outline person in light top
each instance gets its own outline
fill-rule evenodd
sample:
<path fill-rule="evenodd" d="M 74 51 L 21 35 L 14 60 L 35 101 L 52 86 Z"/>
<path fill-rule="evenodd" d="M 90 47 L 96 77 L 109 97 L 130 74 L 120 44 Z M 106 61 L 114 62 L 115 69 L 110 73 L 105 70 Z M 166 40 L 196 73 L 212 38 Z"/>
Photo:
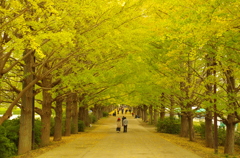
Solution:
<path fill-rule="evenodd" d="M 127 132 L 128 120 L 125 116 L 125 119 L 123 121 L 124 131 L 122 132 Z"/>
<path fill-rule="evenodd" d="M 118 118 L 117 121 L 117 126 L 116 131 L 119 133 L 121 130 L 122 123 L 120 118 Z"/>

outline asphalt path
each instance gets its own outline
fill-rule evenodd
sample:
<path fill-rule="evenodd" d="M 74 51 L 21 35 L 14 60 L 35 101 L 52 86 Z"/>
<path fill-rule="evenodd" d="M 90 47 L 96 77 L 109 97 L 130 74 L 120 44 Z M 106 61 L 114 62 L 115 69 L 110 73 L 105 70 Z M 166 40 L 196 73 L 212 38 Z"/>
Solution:
<path fill-rule="evenodd" d="M 183 148 L 169 142 L 161 138 L 158 133 L 155 132 L 155 127 L 151 126 L 145 126 L 141 119 L 136 119 L 129 114 L 125 115 L 129 121 L 128 129 L 128 133 L 123 133 L 123 128 L 121 128 L 121 132 L 119 133 L 116 132 L 116 121 L 118 117 L 122 118 L 122 114 L 115 116 L 109 116 L 108 118 L 104 118 L 100 119 L 97 123 L 93 125 L 92 129 L 87 132 L 82 134 L 82 136 L 71 142 L 63 145 L 45 153 L 36 158 L 199 158 L 201 157 Z"/>

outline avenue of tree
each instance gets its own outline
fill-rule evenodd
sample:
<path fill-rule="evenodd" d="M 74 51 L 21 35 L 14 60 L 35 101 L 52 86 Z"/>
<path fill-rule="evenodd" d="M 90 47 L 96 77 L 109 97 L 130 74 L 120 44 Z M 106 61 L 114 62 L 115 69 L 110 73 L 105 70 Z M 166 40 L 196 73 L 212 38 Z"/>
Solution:
<path fill-rule="evenodd" d="M 235 125 L 240 122 L 239 92 L 240 88 L 240 2 L 236 0 L 186 0 L 182 1 L 168 0 L 119 0 L 115 1 L 107 0 L 94 1 L 90 0 L 0 0 L 0 44 L 0 107 L 6 107 L 6 112 L 0 119 L 0 125 L 12 115 L 13 108 L 21 108 L 18 154 L 24 154 L 32 148 L 32 129 L 33 113 L 39 114 L 42 122 L 41 139 L 41 146 L 49 145 L 50 139 L 50 120 L 54 115 L 55 123 L 54 141 L 60 141 L 62 135 L 68 135 L 78 133 L 78 119 L 85 121 L 88 126 L 88 112 L 90 108 L 99 119 L 103 111 L 107 111 L 113 106 L 120 104 L 126 104 L 132 106 L 135 112 L 141 114 L 146 121 L 146 111 L 149 111 L 151 123 L 156 123 L 158 119 L 163 119 L 166 112 L 173 116 L 176 109 L 180 109 L 181 121 L 181 137 L 189 137 L 189 141 L 194 141 L 193 119 L 196 115 L 196 111 L 202 108 L 206 110 L 205 120 L 206 132 L 206 146 L 213 148 L 214 144 L 212 122 L 214 112 L 226 126 L 227 133 L 224 154 L 234 154 L 234 133 Z M 66 116 L 65 133 L 62 132 L 62 115 Z"/>

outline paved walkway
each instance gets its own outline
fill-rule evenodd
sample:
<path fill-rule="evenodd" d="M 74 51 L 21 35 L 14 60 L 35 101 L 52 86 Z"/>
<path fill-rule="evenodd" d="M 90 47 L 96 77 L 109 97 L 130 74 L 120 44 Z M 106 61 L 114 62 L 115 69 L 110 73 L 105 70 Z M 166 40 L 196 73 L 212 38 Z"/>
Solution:
<path fill-rule="evenodd" d="M 99 120 L 97 124 L 94 125 L 94 129 L 82 134 L 85 135 L 69 143 L 63 145 L 45 153 L 36 158 L 199 158 L 201 157 L 189 151 L 167 141 L 159 137 L 152 126 L 142 126 L 142 119 L 136 119 L 129 115 L 124 115 L 129 119 L 128 132 L 126 133 L 121 132 L 119 133 L 116 132 L 116 121 L 117 117 L 122 117 L 121 114 L 116 117 L 112 116 Z M 123 128 L 120 130 L 123 131 Z"/>

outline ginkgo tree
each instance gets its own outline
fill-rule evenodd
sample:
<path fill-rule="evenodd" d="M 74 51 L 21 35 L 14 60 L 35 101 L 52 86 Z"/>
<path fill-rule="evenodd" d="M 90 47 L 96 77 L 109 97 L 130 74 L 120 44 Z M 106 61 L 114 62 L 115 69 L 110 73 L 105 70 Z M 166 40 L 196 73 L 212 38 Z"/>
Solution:
<path fill-rule="evenodd" d="M 186 92 L 195 87 L 188 83 L 189 75 L 196 75 L 201 83 L 200 87 L 207 85 L 211 85 L 212 90 L 207 93 L 202 93 L 196 98 L 200 98 L 210 99 L 210 103 L 215 99 L 221 100 L 221 97 L 219 98 L 213 95 L 213 87 L 214 83 L 221 85 L 218 89 L 218 94 L 224 94 L 223 96 L 227 94 L 229 100 L 225 100 L 227 107 L 233 107 L 234 111 L 229 111 L 224 108 L 225 110 L 223 114 L 217 112 L 227 126 L 227 134 L 225 148 L 225 153 L 233 154 L 234 133 L 234 124 L 239 123 L 238 114 L 238 108 L 230 101 L 237 97 L 236 81 L 235 69 L 237 69 L 238 65 L 235 59 L 238 59 L 237 53 L 239 50 L 236 45 L 239 35 L 235 32 L 240 30 L 239 29 L 237 17 L 238 13 L 237 13 L 239 2 L 235 1 L 228 1 L 228 2 L 219 0 L 213 1 L 204 1 L 198 0 L 194 1 L 175 1 L 161 2 L 161 5 L 156 7 L 156 15 L 159 21 L 157 31 L 159 34 L 159 40 L 164 41 L 157 46 L 160 50 L 165 43 L 170 40 L 175 40 L 169 44 L 169 48 L 166 49 L 167 54 L 172 54 L 172 57 L 181 59 L 178 54 L 186 55 L 189 54 L 199 54 L 192 57 L 191 61 L 195 61 L 199 60 L 200 65 L 204 65 L 204 59 L 206 55 L 215 53 L 217 66 L 209 66 L 206 70 L 214 68 L 218 75 L 216 80 L 213 75 L 205 79 L 204 71 L 204 66 L 199 69 L 194 69 L 193 65 L 187 62 L 191 60 L 183 60 L 183 64 L 178 71 L 184 74 L 186 69 L 184 71 L 185 64 L 190 71 L 183 81 L 181 81 L 183 89 L 188 88 Z M 213 104 L 206 104 L 211 106 L 205 107 L 212 111 L 215 109 L 210 108 Z M 217 102 L 217 108 L 222 107 L 222 103 Z M 169 65 L 171 69 L 175 69 L 174 65 L 180 65 L 176 63 L 177 64 Z M 184 98 L 185 103 L 188 99 Z M 175 76 L 177 74 L 176 70 L 174 74 Z M 180 77 L 185 75 L 179 74 Z M 219 75 L 223 73 L 225 75 Z"/>
<path fill-rule="evenodd" d="M 66 136 L 71 133 L 70 124 L 74 125 L 74 133 L 76 133 L 77 121 L 77 112 L 82 110 L 84 114 L 91 107 L 100 116 L 103 108 L 111 104 L 122 103 L 142 108 L 144 120 L 146 120 L 146 112 L 148 107 L 152 117 L 152 110 L 155 110 L 154 122 L 156 122 L 158 109 L 163 119 L 166 108 L 170 110 L 171 117 L 175 108 L 181 108 L 182 129 L 181 136 L 189 135 L 190 140 L 194 141 L 193 118 L 197 109 L 202 108 L 207 109 L 206 125 L 209 129 L 207 141 L 211 140 L 212 112 L 217 112 L 227 127 L 227 133 L 225 153 L 233 154 L 234 132 L 234 125 L 239 122 L 238 92 L 239 74 L 239 2 L 235 0 L 217 0 L 211 1 L 195 0 L 191 1 L 187 0 L 183 1 L 127 0 L 109 1 L 103 0 L 94 2 L 88 0 L 84 1 L 72 0 L 67 1 L 41 0 L 30 0 L 26 1 L 5 1 L 1 3 L 0 72 L 1 95 L 8 109 L 0 120 L 0 125 L 10 116 L 13 108 L 17 105 L 22 109 L 21 117 L 19 147 L 19 155 L 31 150 L 32 120 L 33 110 L 39 114 L 43 125 L 42 132 L 42 146 L 47 145 L 50 139 L 50 120 L 53 108 L 56 115 L 55 140 L 60 140 L 62 135 L 59 131 L 62 115 L 66 113 L 65 132 Z M 33 102 L 34 96 L 41 105 L 33 109 Z M 214 93 L 214 88 L 217 84 L 217 94 Z M 22 90 L 19 82 L 24 84 Z M 8 89 L 14 90 L 11 94 Z M 25 132 L 29 137 L 25 138 Z M 216 108 L 213 107 L 216 102 Z"/>
<path fill-rule="evenodd" d="M 1 70 L 5 70 L 1 74 L 7 73 L 12 68 L 19 62 L 18 58 L 21 58 L 22 53 L 25 52 L 24 56 L 25 62 L 20 64 L 25 64 L 25 76 L 27 76 L 24 88 L 19 94 L 9 107 L 8 110 L 1 119 L 2 122 L 11 115 L 11 111 L 20 99 L 22 96 L 22 108 L 20 133 L 19 154 L 26 152 L 31 148 L 30 137 L 28 142 L 22 139 L 21 129 L 25 129 L 23 125 L 24 123 L 28 128 L 29 133 L 25 130 L 24 134 L 31 136 L 31 120 L 32 110 L 33 85 L 41 80 L 43 88 L 43 96 L 50 96 L 48 89 L 51 83 L 52 72 L 58 68 L 63 67 L 63 64 L 70 64 L 69 62 L 72 57 L 80 57 L 75 53 L 79 52 L 84 59 L 87 56 L 93 60 L 97 54 L 102 53 L 96 46 L 102 44 L 98 42 L 106 36 L 109 30 L 104 30 L 105 26 L 113 27 L 111 29 L 117 29 L 123 24 L 136 17 L 133 17 L 128 20 L 112 23 L 114 26 L 108 21 L 116 20 L 118 14 L 124 11 L 122 2 L 121 4 L 113 2 L 111 5 L 102 1 L 98 3 L 83 3 L 86 5 L 82 7 L 83 2 L 72 1 L 70 2 L 61 2 L 56 4 L 52 1 L 40 2 L 42 1 L 27 1 L 25 2 L 7 2 L 2 5 L 6 8 L 4 13 L 6 20 L 1 27 L 3 30 L 3 40 L 4 44 L 1 59 L 5 62 L 1 62 Z M 49 99 L 43 97 L 43 107 L 42 112 L 48 115 L 41 115 L 42 119 L 46 117 L 47 122 L 49 122 L 49 116 L 51 116 L 51 112 L 49 110 Z M 10 66 L 6 64 L 12 51 L 17 56 L 17 60 Z M 80 28 L 80 38 L 75 37 L 75 40 L 73 39 L 75 34 Z M 85 13 L 79 21 L 73 20 L 80 16 L 83 11 Z M 119 10 L 113 14 L 113 8 L 118 6 Z M 14 10 L 17 14 L 11 13 L 6 9 Z M 98 16 L 94 13 L 98 11 L 103 11 Z M 75 47 L 71 44 L 81 43 Z M 24 98 L 26 90 L 29 95 Z M 105 10 L 98 10 L 99 7 L 103 7 Z M 103 25 L 102 30 L 97 27 L 101 25 Z M 47 144 L 48 141 L 43 141 L 43 145 Z M 28 100 L 28 103 L 24 104 L 24 100 Z M 78 25 L 83 23 L 83 28 Z M 96 53 L 88 53 L 92 50 Z M 5 69 L 5 66 L 9 66 L 9 69 Z M 50 43 L 45 46 L 42 46 L 46 43 Z M 108 17 L 104 17 L 106 12 Z M 89 6 L 93 7 L 90 11 Z M 49 129 L 47 125 L 45 129 Z M 95 37 L 90 35 L 95 34 Z M 92 30 L 97 30 L 93 32 L 91 32 Z M 131 8 L 131 4 L 128 9 Z M 23 10 L 20 8 L 26 8 Z M 82 10 L 78 8 L 84 8 Z M 134 16 L 136 14 L 130 14 Z M 33 66 L 35 67 L 33 71 Z M 87 35 L 90 32 L 92 33 Z"/>

